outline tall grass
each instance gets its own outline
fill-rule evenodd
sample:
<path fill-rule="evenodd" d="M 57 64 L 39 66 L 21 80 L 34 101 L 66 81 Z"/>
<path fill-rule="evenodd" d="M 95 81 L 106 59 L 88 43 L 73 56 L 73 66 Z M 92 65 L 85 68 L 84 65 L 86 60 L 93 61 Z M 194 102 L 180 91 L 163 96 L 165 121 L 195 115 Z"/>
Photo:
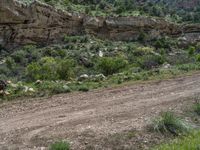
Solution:
<path fill-rule="evenodd" d="M 70 146 L 69 143 L 63 141 L 59 141 L 57 142 L 56 142 L 50 145 L 50 146 L 49 150 L 70 150 Z"/>
<path fill-rule="evenodd" d="M 200 131 L 194 131 L 187 136 L 177 139 L 173 140 L 171 143 L 167 144 L 159 145 L 161 146 L 151 149 L 154 150 L 200 150 Z"/>
<path fill-rule="evenodd" d="M 194 106 L 194 110 L 199 116 L 200 114 L 200 103 L 196 103 Z"/>
<path fill-rule="evenodd" d="M 174 135 L 179 135 L 181 133 L 187 132 L 189 129 L 190 128 L 189 125 L 182 120 L 176 116 L 171 112 L 163 112 L 160 116 L 153 121 L 153 129 L 158 132 L 165 133 L 170 133 Z"/>

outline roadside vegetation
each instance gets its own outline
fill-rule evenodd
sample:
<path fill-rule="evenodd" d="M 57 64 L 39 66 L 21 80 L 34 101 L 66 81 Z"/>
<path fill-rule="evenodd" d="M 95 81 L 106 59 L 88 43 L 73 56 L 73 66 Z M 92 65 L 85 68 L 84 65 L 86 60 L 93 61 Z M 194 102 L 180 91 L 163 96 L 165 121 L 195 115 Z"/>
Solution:
<path fill-rule="evenodd" d="M 162 133 L 164 134 L 167 132 L 163 132 L 163 131 L 167 131 L 173 134 L 176 138 L 171 140 L 170 142 L 165 142 L 162 144 L 153 148 L 152 150 L 196 150 L 200 149 L 200 131 L 198 122 L 189 122 L 194 125 L 192 126 L 187 124 L 189 123 L 184 123 L 184 121 L 179 119 L 179 118 L 172 113 L 170 112 L 164 112 L 166 113 L 162 113 L 158 120 L 160 120 L 155 122 L 154 122 L 153 126 L 156 132 L 157 131 L 162 131 Z M 197 102 L 190 108 L 191 110 L 190 118 L 196 118 L 196 120 L 199 120 L 199 103 Z M 181 133 L 182 134 L 177 134 L 177 133 Z M 187 116 L 189 115 L 187 114 L 186 114 Z"/>
<path fill-rule="evenodd" d="M 200 132 L 199 130 L 197 131 L 192 131 L 189 135 L 181 137 L 182 138 L 178 138 L 174 140 L 170 143 L 168 144 L 164 144 L 154 149 L 155 150 L 199 150 L 200 148 Z"/>
<path fill-rule="evenodd" d="M 57 142 L 56 142 L 50 145 L 50 146 L 49 150 L 70 150 L 70 146 L 69 143 L 63 141 L 59 141 Z"/>
<path fill-rule="evenodd" d="M 162 113 L 160 117 L 156 118 L 153 123 L 153 129 L 158 132 L 164 133 L 168 133 L 166 132 L 173 134 L 173 135 L 177 135 L 185 133 L 189 131 L 190 127 L 188 124 L 176 116 L 171 112 L 165 112 L 163 113 Z"/>
<path fill-rule="evenodd" d="M 89 91 L 90 89 L 101 88 L 126 82 L 161 79 L 172 77 L 178 75 L 192 71 L 200 70 L 200 65 L 199 52 L 200 44 L 183 47 L 179 45 L 179 41 L 168 37 L 164 37 L 160 39 L 148 41 L 147 39 L 143 39 L 143 41 L 133 42 L 134 41 L 126 42 L 115 42 L 107 40 L 102 40 L 86 35 L 84 36 L 65 36 L 63 39 L 63 43 L 58 45 L 51 45 L 44 47 L 33 45 L 27 45 L 12 52 L 4 50 L 2 47 L 0 56 L 1 60 L 0 69 L 0 79 L 2 80 L 9 81 L 7 91 L 7 95 L 2 95 L 0 99 L 12 99 L 23 96 L 42 96 L 69 92 L 74 91 Z"/>
<path fill-rule="evenodd" d="M 200 103 L 196 103 L 194 106 L 194 112 L 196 112 L 199 116 L 200 114 Z"/>

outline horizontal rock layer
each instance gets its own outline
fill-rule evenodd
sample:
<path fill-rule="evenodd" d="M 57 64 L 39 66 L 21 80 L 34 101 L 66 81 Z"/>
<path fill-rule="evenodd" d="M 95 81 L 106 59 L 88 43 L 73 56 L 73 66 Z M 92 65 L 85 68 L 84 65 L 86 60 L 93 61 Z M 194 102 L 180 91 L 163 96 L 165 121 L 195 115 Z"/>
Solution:
<path fill-rule="evenodd" d="M 162 35 L 181 36 L 185 40 L 189 42 L 194 41 L 200 41 L 200 25 L 178 25 L 170 23 L 162 19 L 158 19 L 143 17 L 105 17 L 107 18 L 99 17 L 92 17 L 81 14 L 71 13 L 62 10 L 56 9 L 53 7 L 40 2 L 36 1 L 29 5 L 28 6 L 24 4 L 14 0 L 0 0 L 0 45 L 6 48 L 13 48 L 21 45 L 30 44 L 45 44 L 57 42 L 61 42 L 65 35 L 76 35 L 91 34 L 101 38 L 104 38 L 114 40 L 124 40 L 128 41 L 137 39 L 141 33 L 147 33 L 150 38 L 156 38 Z"/>

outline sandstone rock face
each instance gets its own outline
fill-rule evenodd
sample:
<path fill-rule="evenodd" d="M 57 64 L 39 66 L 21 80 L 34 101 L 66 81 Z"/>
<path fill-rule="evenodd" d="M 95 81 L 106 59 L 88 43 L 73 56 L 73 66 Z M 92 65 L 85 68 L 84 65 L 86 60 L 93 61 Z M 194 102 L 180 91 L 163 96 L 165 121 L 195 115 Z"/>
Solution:
<path fill-rule="evenodd" d="M 0 45 L 8 49 L 27 44 L 45 44 L 57 42 L 62 42 L 63 37 L 66 35 L 74 35 L 91 34 L 97 36 L 101 38 L 107 38 L 113 40 L 136 40 L 142 32 L 148 34 L 151 38 L 155 38 L 161 35 L 168 35 L 188 37 L 184 39 L 187 39 L 195 38 L 196 42 L 200 40 L 199 35 L 197 40 L 195 34 L 200 34 L 200 25 L 184 25 L 180 26 L 170 23 L 166 22 L 165 20 L 159 19 L 140 17 L 110 17 L 106 18 L 100 17 L 92 17 L 86 16 L 82 14 L 71 13 L 64 11 L 56 9 L 53 7 L 40 2 L 36 1 L 29 5 L 28 6 L 15 0 L 0 0 Z"/>
<path fill-rule="evenodd" d="M 26 6 L 14 0 L 1 0 L 0 5 L 0 44 L 6 47 L 14 47 L 20 45 L 28 44 L 32 44 L 36 43 L 41 44 L 60 41 L 62 37 L 66 34 L 79 34 L 83 31 L 82 26 L 82 17 L 76 14 L 70 14 L 70 13 L 55 9 L 50 6 L 37 1 L 28 6 Z"/>

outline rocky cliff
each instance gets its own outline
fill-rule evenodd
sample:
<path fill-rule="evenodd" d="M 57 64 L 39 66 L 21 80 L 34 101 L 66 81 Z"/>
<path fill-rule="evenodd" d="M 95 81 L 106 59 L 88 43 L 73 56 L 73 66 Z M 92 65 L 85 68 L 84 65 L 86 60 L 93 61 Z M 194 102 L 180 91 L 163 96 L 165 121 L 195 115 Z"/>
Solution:
<path fill-rule="evenodd" d="M 34 43 L 46 43 L 54 41 L 59 41 L 64 34 L 79 34 L 83 31 L 82 26 L 83 17 L 73 14 L 59 10 L 57 10 L 50 6 L 36 1 L 28 6 L 13 0 L 1 0 L 0 5 L 0 44 L 6 47 L 11 47 L 23 44 Z"/>
<path fill-rule="evenodd" d="M 29 5 L 26 5 L 15 0 L 0 0 L 0 45 L 7 48 L 11 48 L 26 44 L 45 44 L 57 42 L 61 42 L 65 35 L 70 35 L 91 34 L 97 36 L 101 38 L 107 38 L 113 40 L 136 40 L 141 33 L 146 33 L 149 38 L 155 38 L 161 35 L 181 36 L 183 40 L 190 41 L 200 41 L 200 25 L 176 25 L 165 21 L 161 19 L 148 18 L 144 17 L 109 17 L 105 18 L 101 17 L 92 17 L 82 14 L 70 13 L 62 10 L 56 9 L 53 7 L 40 2 L 36 1 Z"/>

